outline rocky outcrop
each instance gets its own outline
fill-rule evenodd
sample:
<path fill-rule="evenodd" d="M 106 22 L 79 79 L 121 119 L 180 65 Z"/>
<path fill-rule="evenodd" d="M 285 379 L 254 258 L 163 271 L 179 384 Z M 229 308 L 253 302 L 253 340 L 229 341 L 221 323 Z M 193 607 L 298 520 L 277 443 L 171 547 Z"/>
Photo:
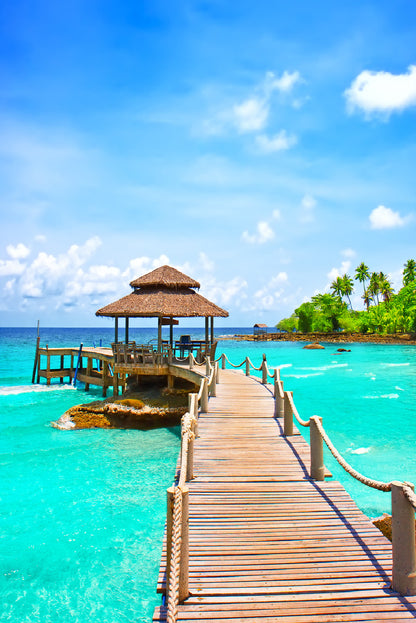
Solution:
<path fill-rule="evenodd" d="M 315 343 L 305 345 L 305 346 L 302 347 L 305 349 L 322 349 L 326 348 L 324 346 L 320 344 L 315 342 Z"/>
<path fill-rule="evenodd" d="M 181 390 L 170 390 L 164 389 L 157 394 L 153 388 L 151 394 L 144 392 L 142 396 L 128 394 L 118 398 L 114 398 L 77 405 L 69 409 L 55 422 L 50 423 L 54 427 L 63 430 L 69 430 L 91 428 L 114 428 L 147 429 L 179 425 L 182 416 L 187 410 L 187 391 Z"/>

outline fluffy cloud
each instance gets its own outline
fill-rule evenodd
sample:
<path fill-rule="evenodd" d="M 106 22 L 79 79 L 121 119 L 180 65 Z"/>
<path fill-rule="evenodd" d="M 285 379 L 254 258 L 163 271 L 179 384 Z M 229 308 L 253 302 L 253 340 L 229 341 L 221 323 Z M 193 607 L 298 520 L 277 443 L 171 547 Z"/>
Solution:
<path fill-rule="evenodd" d="M 377 113 L 389 114 L 395 111 L 400 111 L 408 107 L 416 105 L 416 65 L 410 65 L 407 73 L 397 75 L 382 71 L 378 72 L 374 72 L 366 70 L 360 73 L 351 84 L 350 88 L 344 92 L 347 102 L 347 108 L 351 112 L 358 108 L 368 114 Z"/>
<path fill-rule="evenodd" d="M 17 260 L 21 259 L 25 259 L 30 253 L 30 249 L 27 247 L 22 243 L 18 243 L 16 246 L 10 245 L 6 246 L 6 250 L 9 256 L 13 259 Z"/>
<path fill-rule="evenodd" d="M 241 133 L 251 132 L 263 129 L 266 125 L 269 113 L 268 101 L 257 98 L 251 98 L 233 107 L 233 111 L 234 123 L 238 131 Z"/>
<path fill-rule="evenodd" d="M 256 138 L 256 142 L 258 147 L 261 152 L 266 154 L 289 149 L 297 143 L 297 139 L 295 135 L 288 135 L 285 130 L 281 130 L 278 134 L 270 137 L 264 134 L 258 135 Z"/>
<path fill-rule="evenodd" d="M 262 288 L 256 291 L 253 296 L 251 306 L 246 309 L 252 311 L 257 310 L 269 310 L 273 309 L 281 298 L 284 292 L 284 287 L 288 281 L 288 276 L 286 272 L 282 271 L 270 279 L 268 283 Z"/>
<path fill-rule="evenodd" d="M 402 227 L 406 223 L 407 219 L 400 216 L 399 212 L 394 211 L 391 209 L 382 205 L 381 205 L 374 209 L 373 209 L 369 216 L 370 224 L 371 229 L 389 229 L 398 227 Z"/>
<path fill-rule="evenodd" d="M 351 261 L 349 260 L 344 260 L 339 268 L 333 267 L 329 272 L 327 276 L 331 283 L 339 277 L 344 275 L 345 274 L 350 270 L 351 266 Z M 328 289 L 330 286 L 330 284 L 328 284 L 325 289 Z"/>
<path fill-rule="evenodd" d="M 246 231 L 243 232 L 242 237 L 243 240 L 251 244 L 263 244 L 273 239 L 275 235 L 273 230 L 267 221 L 261 221 L 257 223 L 256 233 L 250 234 Z"/>

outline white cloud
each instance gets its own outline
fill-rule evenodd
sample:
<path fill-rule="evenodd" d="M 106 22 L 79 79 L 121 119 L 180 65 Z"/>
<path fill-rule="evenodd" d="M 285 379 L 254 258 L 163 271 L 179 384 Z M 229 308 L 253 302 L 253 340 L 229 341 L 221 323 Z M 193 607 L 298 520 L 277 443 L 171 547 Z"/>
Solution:
<path fill-rule="evenodd" d="M 17 260 L 0 260 L 0 276 L 19 275 L 23 273 L 26 265 L 21 263 Z"/>
<path fill-rule="evenodd" d="M 300 221 L 306 223 L 314 221 L 315 217 L 314 211 L 317 204 L 317 202 L 311 195 L 307 194 L 302 198 L 301 204 L 301 208 Z"/>
<path fill-rule="evenodd" d="M 291 91 L 295 84 L 302 80 L 299 72 L 297 71 L 291 73 L 285 70 L 280 78 L 275 77 L 274 72 L 267 71 L 264 84 L 264 89 L 266 93 L 270 93 L 275 90 L 283 92 L 287 92 Z"/>
<path fill-rule="evenodd" d="M 13 259 L 17 260 L 21 259 L 25 259 L 30 253 L 30 249 L 27 247 L 22 243 L 18 243 L 16 246 L 10 245 L 6 246 L 6 250 L 9 256 Z"/>
<path fill-rule="evenodd" d="M 241 301 L 247 297 L 246 291 L 247 287 L 247 282 L 239 276 L 235 277 L 230 280 L 221 282 L 216 280 L 212 275 L 211 278 L 206 279 L 201 290 L 202 295 L 212 301 L 221 306 L 225 306 L 232 302 L 233 306 L 238 307 L 241 303 Z"/>
<path fill-rule="evenodd" d="M 270 310 L 275 307 L 277 303 L 281 298 L 284 292 L 284 287 L 288 281 L 288 276 L 286 272 L 282 271 L 270 279 L 265 286 L 254 293 L 251 306 L 246 309 L 253 311 L 256 310 Z"/>
<path fill-rule="evenodd" d="M 286 150 L 292 147 L 297 143 L 297 139 L 295 135 L 288 135 L 285 130 L 281 130 L 278 134 L 270 137 L 264 134 L 259 135 L 256 137 L 256 141 L 257 145 L 262 153 L 271 153 Z"/>
<path fill-rule="evenodd" d="M 389 229 L 399 227 L 405 225 L 407 219 L 400 216 L 399 212 L 394 211 L 390 208 L 381 205 L 376 208 L 372 210 L 369 217 L 371 229 Z"/>
<path fill-rule="evenodd" d="M 250 234 L 245 230 L 242 235 L 242 239 L 247 242 L 253 244 L 263 244 L 273 239 L 275 235 L 274 232 L 270 226 L 267 221 L 261 221 L 257 223 L 256 234 Z"/>
<path fill-rule="evenodd" d="M 339 268 L 335 267 L 330 270 L 327 276 L 331 283 L 338 277 L 342 276 L 345 274 L 347 274 L 350 269 L 351 265 L 351 261 L 349 260 L 344 260 Z M 329 289 L 330 285 L 328 283 L 325 289 Z"/>
<path fill-rule="evenodd" d="M 353 259 L 355 256 L 356 258 L 356 253 L 353 249 L 349 248 L 348 248 L 341 251 L 341 254 L 343 257 Z"/>
<path fill-rule="evenodd" d="M 239 132 L 242 133 L 251 132 L 263 129 L 266 125 L 269 113 L 268 101 L 256 98 L 251 98 L 233 107 L 234 124 Z"/>
<path fill-rule="evenodd" d="M 234 127 L 240 134 L 260 131 L 267 126 L 269 119 L 272 96 L 276 92 L 283 94 L 289 93 L 297 83 L 303 81 L 298 71 L 292 72 L 284 71 L 280 77 L 273 72 L 267 71 L 264 78 L 254 89 L 254 92 L 246 98 L 230 107 L 228 110 L 224 110 L 217 114 L 215 118 L 204 122 L 204 128 L 206 133 L 211 134 L 219 134 L 228 127 Z"/>
<path fill-rule="evenodd" d="M 383 113 L 388 115 L 395 111 L 400 111 L 408 107 L 416 105 L 416 65 L 410 65 L 407 73 L 398 75 L 382 71 L 377 72 L 365 70 L 358 75 L 344 94 L 347 100 L 347 108 L 351 113 L 357 108 L 362 110 L 366 113 Z"/>

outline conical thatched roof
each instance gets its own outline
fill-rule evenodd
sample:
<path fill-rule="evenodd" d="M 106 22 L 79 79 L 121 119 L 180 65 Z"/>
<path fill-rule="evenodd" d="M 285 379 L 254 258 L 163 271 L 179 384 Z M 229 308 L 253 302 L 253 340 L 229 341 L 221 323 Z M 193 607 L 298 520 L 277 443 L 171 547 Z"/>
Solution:
<path fill-rule="evenodd" d="M 174 268 L 167 265 L 164 265 L 130 282 L 130 286 L 134 288 L 154 286 L 164 286 L 170 288 L 180 288 L 185 287 L 196 288 L 200 289 L 200 284 L 196 281 L 183 273 Z"/>
<path fill-rule="evenodd" d="M 196 292 L 193 288 L 199 288 L 200 284 L 186 275 L 169 266 L 163 266 L 129 283 L 135 289 L 132 293 L 102 308 L 96 312 L 96 316 L 125 317 L 228 317 L 228 312 L 219 307 Z"/>

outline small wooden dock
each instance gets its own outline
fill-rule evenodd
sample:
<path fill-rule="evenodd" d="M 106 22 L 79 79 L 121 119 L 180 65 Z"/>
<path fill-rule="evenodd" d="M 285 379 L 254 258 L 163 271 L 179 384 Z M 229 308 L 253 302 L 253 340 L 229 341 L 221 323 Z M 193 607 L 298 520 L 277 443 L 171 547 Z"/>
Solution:
<path fill-rule="evenodd" d="M 400 621 L 416 619 L 416 596 L 404 597 L 390 589 L 392 566 L 392 545 L 358 508 L 338 481 L 313 481 L 309 475 L 310 449 L 296 429 L 291 437 L 284 436 L 282 419 L 274 416 L 274 401 L 269 386 L 260 384 L 259 380 L 230 370 L 221 370 L 215 396 L 209 399 L 209 413 L 201 413 L 198 420 L 198 433 L 193 450 L 193 479 L 186 483 L 189 490 L 189 595 L 178 607 L 176 620 L 185 623 L 289 622 L 300 623 L 347 621 Z M 166 555 L 164 549 L 158 584 L 158 592 L 165 592 Z M 156 607 L 153 622 L 166 621 L 166 606 Z"/>

